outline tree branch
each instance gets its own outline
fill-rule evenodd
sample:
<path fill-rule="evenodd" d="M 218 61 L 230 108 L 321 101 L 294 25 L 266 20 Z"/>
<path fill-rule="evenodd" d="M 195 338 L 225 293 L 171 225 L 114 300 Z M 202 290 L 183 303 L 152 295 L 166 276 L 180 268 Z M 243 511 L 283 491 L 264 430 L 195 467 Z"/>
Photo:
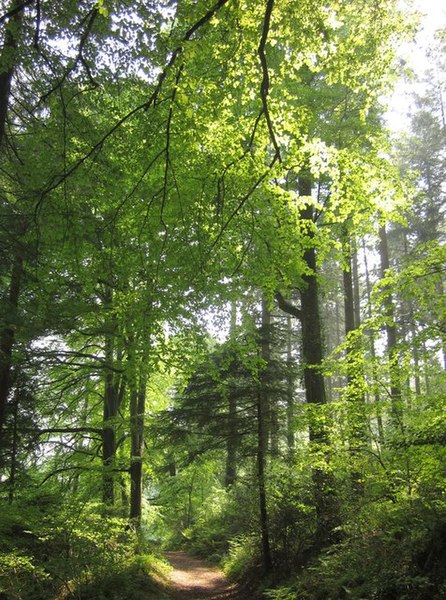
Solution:
<path fill-rule="evenodd" d="M 142 104 L 137 106 L 117 121 L 87 153 L 78 160 L 65 172 L 56 176 L 53 180 L 41 193 L 36 206 L 35 212 L 36 216 L 39 212 L 44 199 L 49 193 L 57 188 L 82 165 L 95 154 L 114 133 L 125 123 L 137 113 L 143 110 L 147 111 L 151 106 L 155 104 L 165 79 L 169 70 L 174 64 L 178 56 L 182 52 L 184 42 L 189 41 L 197 30 L 207 23 L 229 0 L 219 0 L 214 6 L 186 32 L 183 38 L 182 44 L 174 50 L 170 59 L 160 74 L 156 85 L 148 100 Z M 80 44 L 83 47 L 84 42 Z"/>
<path fill-rule="evenodd" d="M 265 12 L 262 34 L 258 49 L 258 54 L 260 59 L 263 75 L 260 90 L 260 94 L 264 113 L 271 141 L 275 150 L 274 163 L 277 159 L 281 164 L 282 160 L 279 145 L 278 145 L 271 118 L 268 105 L 269 83 L 270 85 L 268 66 L 265 51 L 265 47 L 270 27 L 271 18 L 274 2 L 274 0 L 268 0 Z"/>
<path fill-rule="evenodd" d="M 301 320 L 301 309 L 300 309 L 289 301 L 285 299 L 281 292 L 276 292 L 275 297 L 278 305 L 280 309 L 288 314 L 297 318 Z"/>
<path fill-rule="evenodd" d="M 85 427 L 80 427 L 72 428 L 64 427 L 60 428 L 56 426 L 55 428 L 35 429 L 21 429 L 21 431 L 32 433 L 39 436 L 49 433 L 68 433 L 66 434 L 75 433 L 94 433 L 102 435 L 103 431 L 103 428 Z"/>
<path fill-rule="evenodd" d="M 26 7 L 34 3 L 35 0 L 26 0 L 15 7 L 1 16 L 0 19 L 0 24 L 1 24 L 8 19 L 21 12 Z"/>

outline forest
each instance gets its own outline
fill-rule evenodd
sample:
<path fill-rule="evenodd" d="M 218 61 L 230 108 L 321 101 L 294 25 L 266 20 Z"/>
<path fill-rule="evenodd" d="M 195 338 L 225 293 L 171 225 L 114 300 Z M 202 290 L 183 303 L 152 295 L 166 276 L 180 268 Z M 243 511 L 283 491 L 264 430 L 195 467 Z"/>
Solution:
<path fill-rule="evenodd" d="M 394 134 L 386 123 L 386 102 L 401 80 L 415 77 L 398 53 L 402 45 L 414 42 L 421 16 L 390 0 L 0 0 L 0 600 L 158 600 L 194 598 L 248 600 L 441 600 L 446 598 L 446 262 L 444 201 L 446 194 L 446 29 L 438 28 L 429 50 L 429 71 L 412 99 L 407 128 Z M 174 588 L 168 557 L 174 552 L 218 565 L 232 587 L 221 592 Z"/>

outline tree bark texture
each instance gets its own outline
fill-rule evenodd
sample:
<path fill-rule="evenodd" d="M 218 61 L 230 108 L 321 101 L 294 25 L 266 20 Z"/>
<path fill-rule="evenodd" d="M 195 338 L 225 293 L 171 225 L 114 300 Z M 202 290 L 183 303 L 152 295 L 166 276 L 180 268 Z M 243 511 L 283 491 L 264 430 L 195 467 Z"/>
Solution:
<path fill-rule="evenodd" d="M 130 506 L 130 519 L 138 526 L 140 525 L 142 513 L 143 470 L 144 430 L 144 422 L 146 395 L 145 381 L 141 376 L 138 387 L 135 385 L 131 392 L 130 407 L 131 433 L 131 456 L 130 471 L 131 483 Z"/>
<path fill-rule="evenodd" d="M 5 136 L 9 102 L 11 91 L 11 86 L 15 68 L 17 46 L 23 19 L 23 8 L 14 14 L 6 23 L 6 28 L 3 46 L 0 55 L 0 148 L 5 140 Z M 12 11 L 20 6 L 19 0 L 14 0 L 10 6 L 10 11 Z"/>
<path fill-rule="evenodd" d="M 12 363 L 12 354 L 15 336 L 17 312 L 20 294 L 21 283 L 23 272 L 23 258 L 17 253 L 13 263 L 7 302 L 8 309 L 7 322 L 1 334 L 0 341 L 0 438 L 2 428 L 5 423 L 7 403 L 10 390 L 10 375 Z"/>
<path fill-rule="evenodd" d="M 402 416 L 400 404 L 402 395 L 398 362 L 397 335 L 397 329 L 395 324 L 394 305 L 393 297 L 388 289 L 384 302 L 386 321 L 387 353 L 389 362 L 391 407 L 392 417 L 394 421 L 399 422 Z M 381 268 L 381 275 L 383 278 L 390 267 L 387 234 L 385 226 L 382 226 L 379 231 L 379 249 Z"/>
<path fill-rule="evenodd" d="M 265 478 L 267 438 L 266 424 L 268 412 L 268 390 L 269 386 L 267 365 L 268 366 L 270 359 L 270 312 L 265 299 L 263 297 L 262 302 L 262 314 L 260 348 L 260 355 L 265 364 L 260 373 L 258 389 L 257 390 L 257 471 L 259 502 L 260 523 L 262 546 L 263 564 L 265 572 L 271 571 L 272 567 L 272 561 L 270 545 L 269 526 L 269 521 L 267 508 Z"/>

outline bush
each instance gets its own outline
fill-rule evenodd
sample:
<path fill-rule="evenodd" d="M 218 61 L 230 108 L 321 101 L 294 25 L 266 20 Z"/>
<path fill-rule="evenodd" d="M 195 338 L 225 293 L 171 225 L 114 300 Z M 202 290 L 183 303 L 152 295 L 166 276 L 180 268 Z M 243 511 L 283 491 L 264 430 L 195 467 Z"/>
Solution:
<path fill-rule="evenodd" d="M 153 590 L 153 599 L 163 598 L 162 585 L 167 566 L 162 561 L 154 556 L 141 540 L 127 526 L 127 520 L 101 516 L 101 505 L 85 503 L 61 506 L 56 503 L 51 506 L 42 505 L 38 510 L 30 502 L 25 506 L 14 505 L 8 513 L 0 510 L 0 535 L 6 551 L 0 555 L 0 588 L 2 600 L 48 600 L 52 598 L 101 600 L 107 598 L 114 600 L 148 600 L 147 591 Z"/>

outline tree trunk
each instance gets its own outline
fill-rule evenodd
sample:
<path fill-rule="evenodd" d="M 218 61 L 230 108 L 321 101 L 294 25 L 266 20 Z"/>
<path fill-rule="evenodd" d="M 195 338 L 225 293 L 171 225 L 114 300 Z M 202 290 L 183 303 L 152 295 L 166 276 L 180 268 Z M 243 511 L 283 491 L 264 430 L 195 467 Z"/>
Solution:
<path fill-rule="evenodd" d="M 14 342 L 16 326 L 15 321 L 16 321 L 20 292 L 21 281 L 23 272 L 23 258 L 17 253 L 12 266 L 12 270 L 8 298 L 8 313 L 6 316 L 8 322 L 2 332 L 0 340 L 0 436 L 5 421 L 7 402 L 10 390 L 10 375 L 12 360 L 12 353 Z"/>
<path fill-rule="evenodd" d="M 353 291 L 354 301 L 354 312 L 355 328 L 359 328 L 361 323 L 361 313 L 360 290 L 360 284 L 358 264 L 358 255 L 357 246 L 355 238 L 351 241 L 352 253 L 352 257 L 351 261 L 352 267 Z"/>
<path fill-rule="evenodd" d="M 319 301 L 319 288 L 317 276 L 316 251 L 312 243 L 313 234 L 311 228 L 314 216 L 313 206 L 309 204 L 300 210 L 300 218 L 309 224 L 308 230 L 309 242 L 304 253 L 304 260 L 308 270 L 303 277 L 304 284 L 301 293 L 302 350 L 304 366 L 304 378 L 306 402 L 311 408 L 309 423 L 310 444 L 325 456 L 329 443 L 327 428 L 319 410 L 315 411 L 316 407 L 320 408 L 326 404 L 326 396 L 324 379 L 321 369 L 323 357 L 323 340 Z M 315 543 L 315 547 L 321 547 L 330 542 L 333 530 L 338 521 L 337 512 L 337 504 L 334 494 L 334 488 L 332 478 L 326 470 L 317 467 L 313 469 L 312 477 L 317 518 L 317 527 Z M 312 184 L 310 176 L 300 173 L 298 181 L 299 196 L 311 196 Z"/>
<path fill-rule="evenodd" d="M 286 402 L 287 434 L 287 440 L 288 454 L 290 458 L 293 457 L 295 448 L 294 423 L 294 383 L 293 368 L 292 345 L 292 326 L 291 317 L 288 313 L 287 318 L 287 379 Z"/>
<path fill-rule="evenodd" d="M 130 506 L 130 519 L 139 527 L 141 523 L 142 509 L 142 487 L 143 465 L 142 465 L 144 445 L 144 421 L 146 392 L 144 379 L 140 377 L 139 386 L 135 383 L 131 393 L 130 406 L 131 438 L 131 456 L 130 471 L 131 483 Z"/>
<path fill-rule="evenodd" d="M 19 437 L 18 430 L 18 423 L 19 397 L 19 392 L 16 388 L 12 414 L 13 418 L 13 433 L 11 453 L 11 462 L 9 482 L 8 500 L 9 504 L 13 503 L 15 491 L 17 467 L 17 458 Z"/>
<path fill-rule="evenodd" d="M 259 502 L 260 523 L 262 546 L 263 564 L 265 572 L 271 571 L 272 567 L 272 561 L 269 534 L 269 523 L 266 496 L 265 473 L 266 457 L 267 435 L 265 424 L 268 412 L 268 391 L 269 385 L 267 368 L 270 360 L 270 312 L 265 299 L 262 297 L 262 315 L 260 349 L 260 355 L 265 364 L 260 373 L 258 389 L 257 390 L 257 471 Z"/>
<path fill-rule="evenodd" d="M 368 335 L 370 342 L 370 352 L 372 364 L 372 377 L 374 394 L 373 395 L 374 402 L 376 409 L 376 421 L 377 425 L 379 442 L 381 447 L 384 445 L 385 438 L 384 437 L 384 429 L 382 415 L 380 405 L 380 397 L 378 389 L 378 376 L 376 366 L 376 359 L 375 340 L 373 331 L 369 331 Z M 372 315 L 371 310 L 371 287 L 370 276 L 367 257 L 367 250 L 364 241 L 363 244 L 363 251 L 365 274 L 365 281 L 367 298 L 368 312 L 368 316 L 370 319 Z"/>
<path fill-rule="evenodd" d="M 225 482 L 226 489 L 235 483 L 237 476 L 237 459 L 238 443 L 237 420 L 237 403 L 235 386 L 230 381 L 229 385 L 227 402 L 228 402 L 228 432 L 226 443 L 226 459 Z M 233 301 L 231 307 L 230 337 L 231 341 L 235 341 L 236 331 L 236 322 L 237 306 L 235 301 Z"/>
<path fill-rule="evenodd" d="M 302 348 L 304 364 L 304 378 L 306 398 L 307 403 L 311 405 L 324 405 L 326 401 L 324 378 L 320 370 L 323 358 L 323 345 L 322 328 L 319 303 L 319 287 L 317 278 L 316 251 L 311 242 L 314 235 L 309 227 L 310 243 L 304 253 L 304 261 L 309 271 L 303 277 L 304 284 L 301 293 Z M 298 181 L 299 196 L 311 196 L 311 179 L 301 174 Z M 313 206 L 309 204 L 300 210 L 301 220 L 313 224 Z M 313 425 L 310 435 L 316 442 L 319 438 L 322 442 L 326 439 L 325 432 Z"/>
<path fill-rule="evenodd" d="M 105 374 L 103 408 L 103 438 L 102 451 L 103 473 L 103 501 L 105 505 L 110 507 L 114 506 L 115 499 L 114 492 L 114 475 L 116 452 L 116 420 L 118 413 L 119 399 L 119 395 L 118 391 L 119 387 L 116 383 L 114 371 L 115 363 L 115 325 L 112 318 L 106 321 L 107 329 L 105 336 Z M 104 306 L 105 310 L 112 310 L 113 291 L 109 289 L 105 291 Z"/>
<path fill-rule="evenodd" d="M 5 135 L 9 101 L 11 92 L 11 85 L 15 67 L 15 55 L 22 25 L 23 17 L 23 8 L 15 13 L 7 22 L 3 46 L 0 55 L 0 148 L 5 140 Z M 19 7 L 21 3 L 20 0 L 14 0 L 10 6 L 10 11 Z"/>
<path fill-rule="evenodd" d="M 348 232 L 344 231 L 344 260 L 343 279 L 344 301 L 345 329 L 346 351 L 345 360 L 347 372 L 347 387 L 346 391 L 347 405 L 348 440 L 353 459 L 357 457 L 367 442 L 367 425 L 365 413 L 364 382 L 364 371 L 362 366 L 363 354 L 363 348 L 358 342 L 358 338 L 353 337 L 353 333 L 359 326 L 358 315 L 355 310 L 355 299 L 353 277 L 352 244 Z M 351 472 L 351 479 L 353 490 L 357 493 L 362 493 L 363 489 L 360 472 L 352 465 Z"/>
<path fill-rule="evenodd" d="M 386 322 L 387 351 L 389 363 L 390 383 L 391 413 L 392 419 L 395 424 L 401 424 L 401 419 L 402 415 L 401 408 L 401 397 L 402 399 L 398 359 L 399 361 L 397 346 L 397 333 L 394 316 L 394 305 L 392 293 L 388 289 L 384 301 Z M 382 226 L 379 231 L 379 248 L 381 267 L 381 275 L 383 278 L 390 267 L 386 227 Z"/>

